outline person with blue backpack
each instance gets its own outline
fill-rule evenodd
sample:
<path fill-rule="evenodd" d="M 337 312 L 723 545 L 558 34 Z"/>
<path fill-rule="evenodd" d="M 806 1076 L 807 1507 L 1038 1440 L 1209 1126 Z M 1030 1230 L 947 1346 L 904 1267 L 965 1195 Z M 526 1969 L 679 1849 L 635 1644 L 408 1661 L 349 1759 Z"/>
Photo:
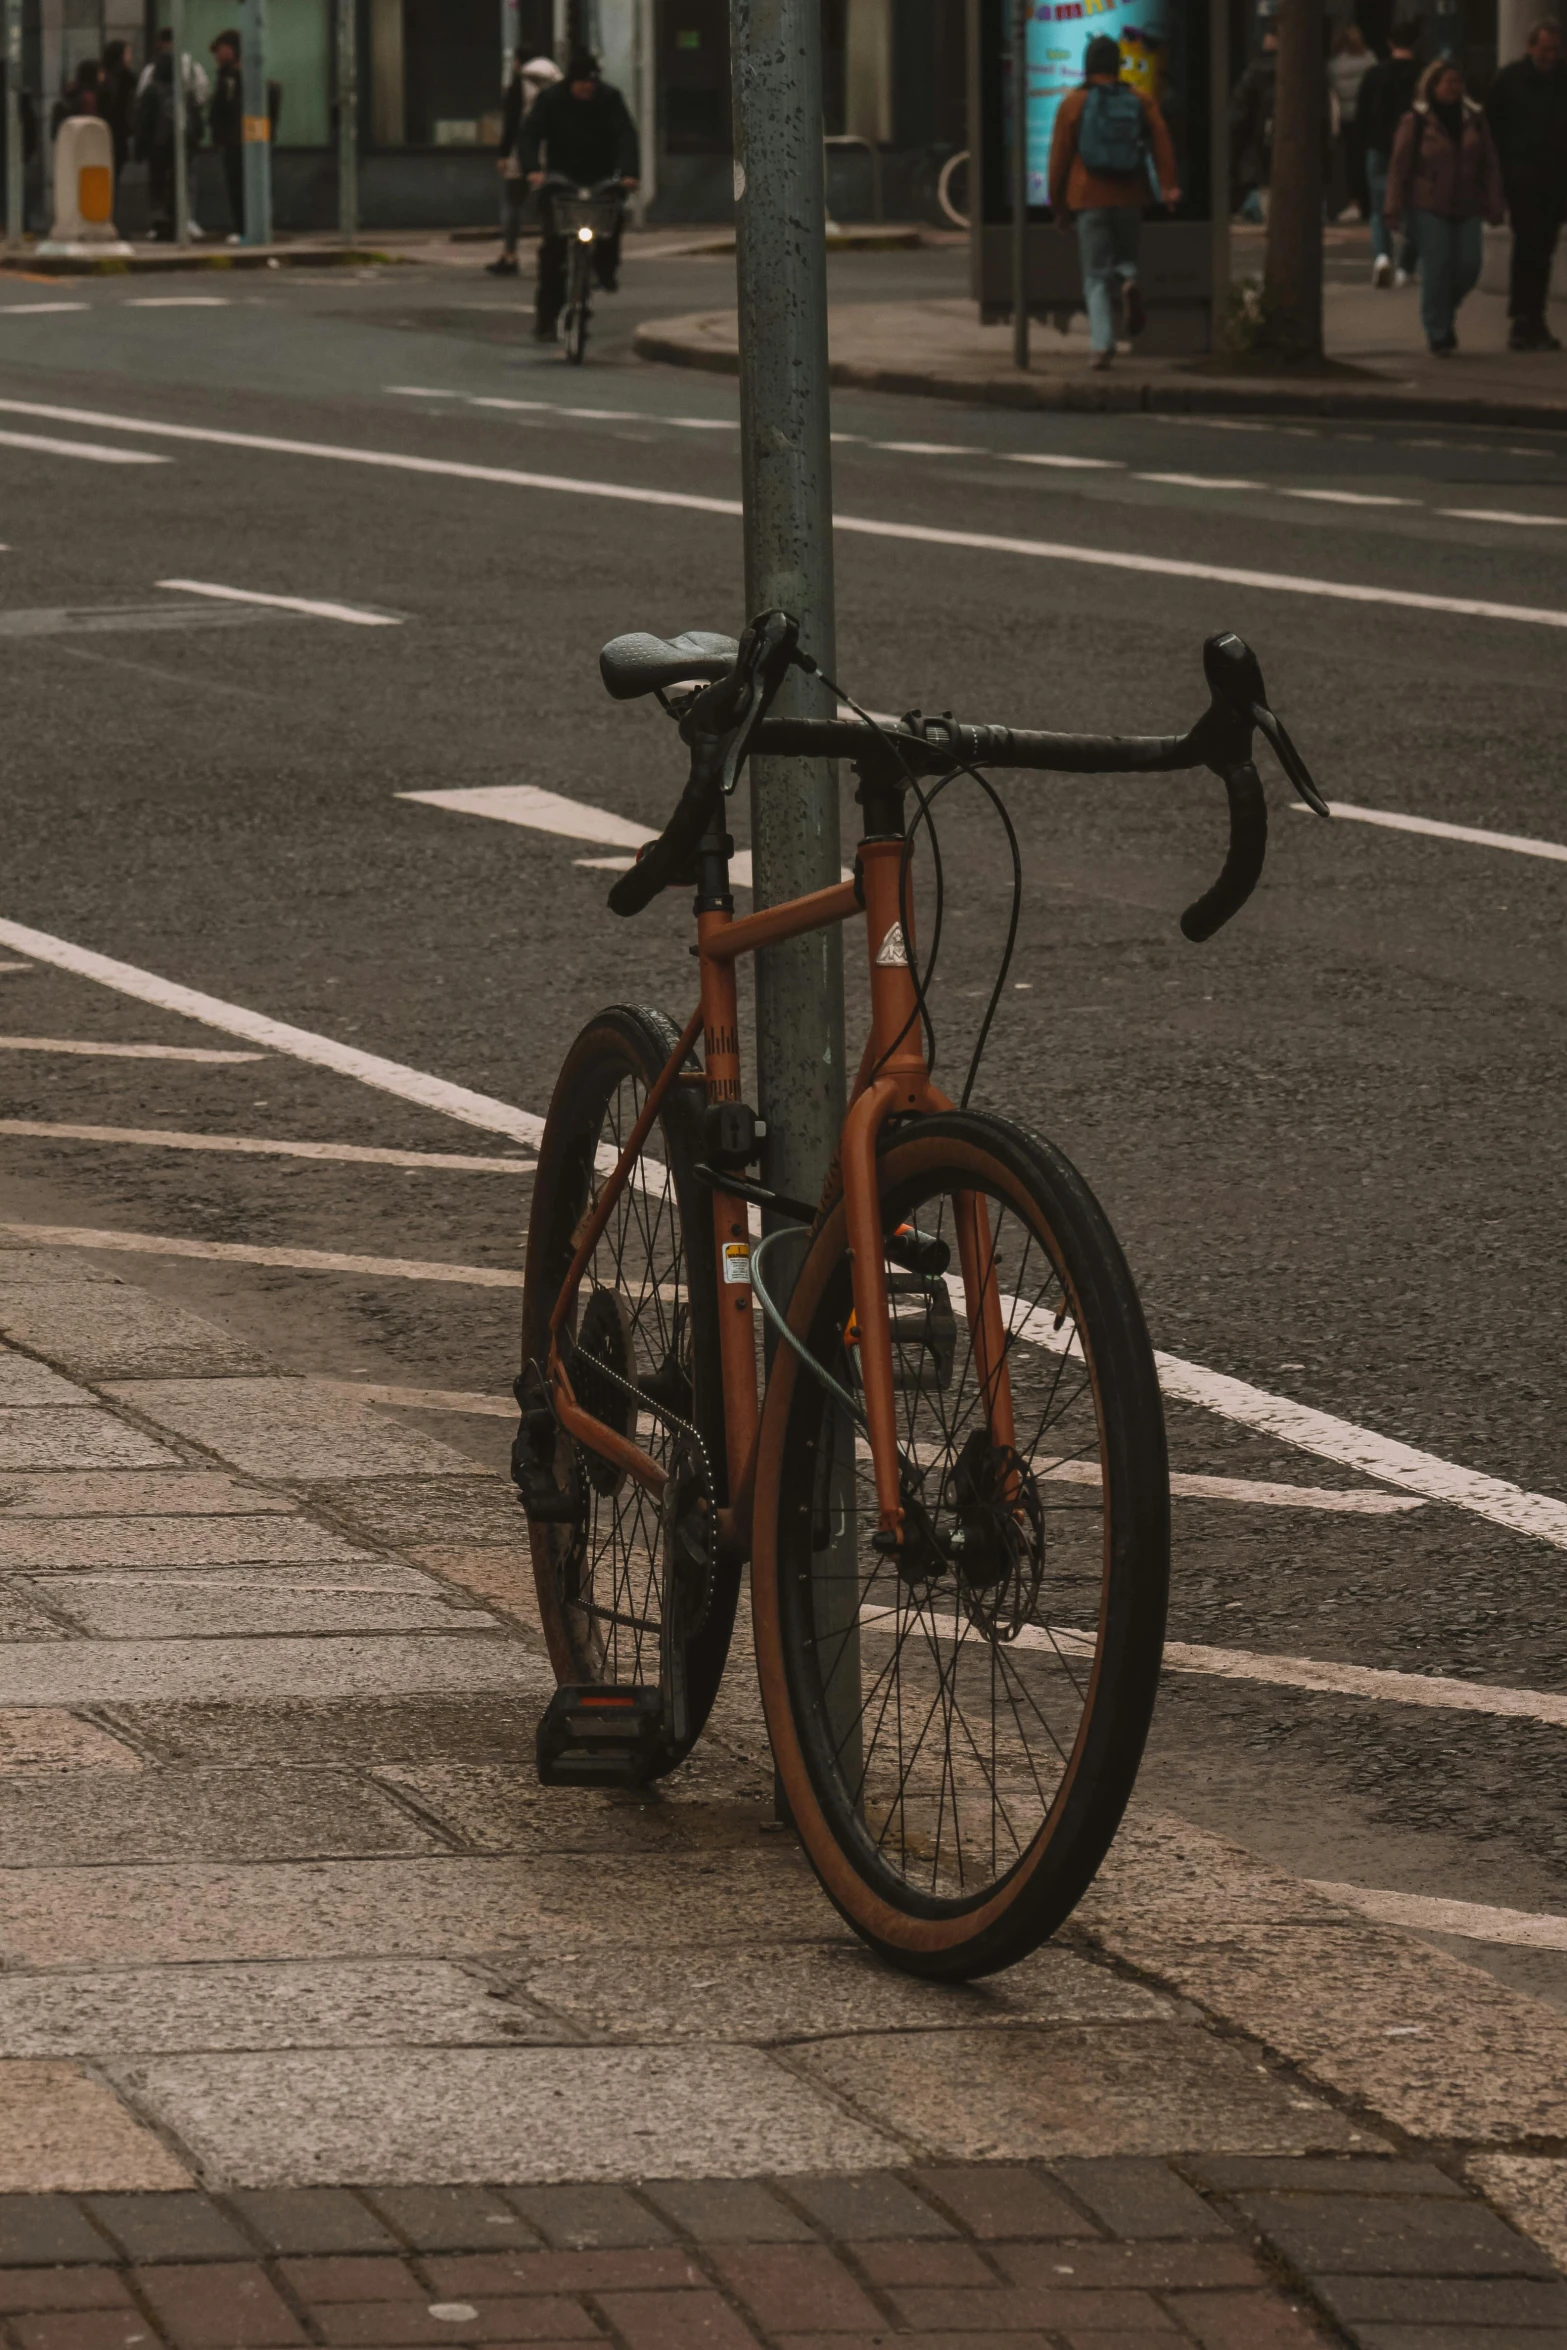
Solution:
<path fill-rule="evenodd" d="M 1076 226 L 1094 370 L 1111 366 L 1119 325 L 1126 340 L 1141 332 L 1146 316 L 1137 277 L 1142 213 L 1157 187 L 1161 200 L 1173 210 L 1181 198 L 1173 142 L 1157 103 L 1120 81 L 1121 55 L 1115 38 L 1099 34 L 1086 45 L 1083 86 L 1065 95 L 1055 120 L 1048 171 L 1048 195 L 1053 214 L 1063 230 Z"/>

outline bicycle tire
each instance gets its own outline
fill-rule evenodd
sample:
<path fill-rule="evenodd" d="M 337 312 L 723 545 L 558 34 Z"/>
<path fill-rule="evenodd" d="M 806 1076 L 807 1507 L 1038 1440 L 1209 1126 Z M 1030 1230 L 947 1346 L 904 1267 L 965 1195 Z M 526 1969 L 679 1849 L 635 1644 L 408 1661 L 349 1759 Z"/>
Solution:
<path fill-rule="evenodd" d="M 779 1346 L 766 1397 L 759 1450 L 753 1540 L 753 1617 L 763 1702 L 784 1794 L 813 1869 L 841 1915 L 885 1960 L 911 1973 L 952 1980 L 993 1972 L 1028 1954 L 1068 1916 L 1102 1862 L 1131 1793 L 1156 1698 L 1170 1570 L 1168 1469 L 1157 1373 L 1132 1278 L 1105 1215 L 1064 1156 L 1004 1120 L 956 1110 L 907 1122 L 886 1136 L 877 1165 L 886 1231 L 914 1229 L 890 1259 L 897 1408 L 910 1515 L 924 1511 L 926 1579 L 870 1547 L 878 1516 L 867 1444 L 857 1443 L 852 1507 L 835 1500 L 848 1469 L 831 1459 L 848 1418 L 793 1349 Z M 811 1354 L 854 1394 L 852 1299 L 842 1197 L 819 1220 L 795 1282 L 788 1320 Z M 982 1199 L 990 1259 L 974 1218 L 972 1256 L 995 1281 L 1017 1424 L 1012 1449 L 998 1445 L 958 1273 L 948 1294 L 940 1250 L 957 1266 L 962 1195 Z M 906 1273 L 911 1248 L 926 1270 Z"/>
<path fill-rule="evenodd" d="M 580 366 L 584 362 L 590 312 L 591 248 L 574 240 L 571 258 L 571 292 L 565 319 L 565 350 L 568 363 Z"/>
<path fill-rule="evenodd" d="M 678 1081 L 664 1101 L 635 1176 L 622 1192 L 581 1283 L 564 1350 L 578 1399 L 686 1479 L 692 1507 L 710 1516 L 726 1497 L 723 1395 L 710 1195 L 693 1170 L 700 1155 L 701 1087 Z M 560 1684 L 659 1685 L 668 1697 L 679 1675 L 684 1729 L 666 1740 L 656 1775 L 675 1766 L 694 1745 L 710 1710 L 728 1653 L 740 1572 L 708 1541 L 705 1587 L 694 1590 L 684 1564 L 677 1584 L 668 1572 L 672 1535 L 659 1506 L 630 1478 L 556 1429 L 550 1466 L 559 1492 L 576 1496 L 576 1517 L 550 1523 L 528 1518 L 535 1582 L 550 1659 Z M 542 1407 L 551 1318 L 589 1206 L 680 1036 L 666 1016 L 647 1007 L 614 1006 L 599 1013 L 574 1040 L 560 1069 L 539 1150 L 523 1280 L 520 1462 L 529 1413 Z"/>

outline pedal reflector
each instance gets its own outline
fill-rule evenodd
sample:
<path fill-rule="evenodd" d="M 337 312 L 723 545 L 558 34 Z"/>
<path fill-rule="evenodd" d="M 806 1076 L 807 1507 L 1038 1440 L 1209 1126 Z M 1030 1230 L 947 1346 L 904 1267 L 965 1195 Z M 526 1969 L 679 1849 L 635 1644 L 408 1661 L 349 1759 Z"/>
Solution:
<path fill-rule="evenodd" d="M 537 1728 L 537 1769 L 541 1785 L 638 1786 L 656 1774 L 664 1758 L 664 1709 L 661 1689 L 653 1685 L 564 1685 L 556 1689 Z"/>

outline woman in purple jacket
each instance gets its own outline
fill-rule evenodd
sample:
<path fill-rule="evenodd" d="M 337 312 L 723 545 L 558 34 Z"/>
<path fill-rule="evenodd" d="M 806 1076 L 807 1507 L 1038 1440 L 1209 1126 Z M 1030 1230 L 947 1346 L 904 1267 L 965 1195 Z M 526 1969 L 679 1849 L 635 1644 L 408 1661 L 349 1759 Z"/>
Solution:
<path fill-rule="evenodd" d="M 1388 178 L 1385 215 L 1394 228 L 1405 216 L 1419 255 L 1422 323 L 1432 354 L 1449 357 L 1458 347 L 1454 323 L 1458 306 L 1479 280 L 1483 254 L 1483 222 L 1499 225 L 1506 215 L 1500 164 L 1482 108 L 1467 96 L 1461 71 L 1449 59 L 1438 59 L 1422 75 L 1415 106 L 1398 124 Z"/>

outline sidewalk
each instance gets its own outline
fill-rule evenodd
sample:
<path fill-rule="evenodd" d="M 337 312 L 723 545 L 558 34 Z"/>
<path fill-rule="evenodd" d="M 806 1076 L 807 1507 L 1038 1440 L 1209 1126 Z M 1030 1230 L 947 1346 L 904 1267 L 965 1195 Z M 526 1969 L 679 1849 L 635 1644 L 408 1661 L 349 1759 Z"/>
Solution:
<path fill-rule="evenodd" d="M 1565 2350 L 1567 2103 L 1567 2015 L 1172 1818 L 1137 1812 L 1064 1938 L 1006 1977 L 957 1991 L 878 1970 L 840 1926 L 770 1811 L 770 1771 L 743 1629 L 711 1735 L 666 1790 L 627 1798 L 537 1789 L 532 1726 L 549 1685 L 521 1521 L 506 1484 L 437 1435 L 438 1413 L 275 1372 L 245 1343 L 115 1275 L 116 1259 L 7 1225 L 0 1238 L 0 2339 L 12 2350 L 461 2341 L 861 2350 L 906 2338 L 936 2350 L 1298 2350 L 1327 2339 L 1379 2350 Z"/>
<path fill-rule="evenodd" d="M 1124 348 L 1108 373 L 1090 373 L 1086 320 L 1078 313 L 1067 332 L 1034 322 L 1029 373 L 1021 375 L 1012 364 L 1010 323 L 982 327 L 969 299 L 843 304 L 829 312 L 831 380 L 841 386 L 1035 409 L 1297 415 L 1487 423 L 1567 429 L 1567 354 L 1509 353 L 1504 294 L 1482 285 L 1462 308 L 1460 352 L 1440 361 L 1426 350 L 1418 317 L 1418 288 L 1378 291 L 1369 285 L 1369 241 L 1358 232 L 1330 231 L 1329 272 L 1365 264 L 1363 280 L 1328 283 L 1325 299 L 1327 349 L 1337 372 L 1306 379 L 1215 368 L 1206 361 L 1146 358 Z M 636 332 L 636 349 L 644 359 L 732 373 L 738 369 L 736 313 L 726 308 L 647 323 Z M 1236 276 L 1261 273 L 1261 236 L 1236 232 Z"/>

